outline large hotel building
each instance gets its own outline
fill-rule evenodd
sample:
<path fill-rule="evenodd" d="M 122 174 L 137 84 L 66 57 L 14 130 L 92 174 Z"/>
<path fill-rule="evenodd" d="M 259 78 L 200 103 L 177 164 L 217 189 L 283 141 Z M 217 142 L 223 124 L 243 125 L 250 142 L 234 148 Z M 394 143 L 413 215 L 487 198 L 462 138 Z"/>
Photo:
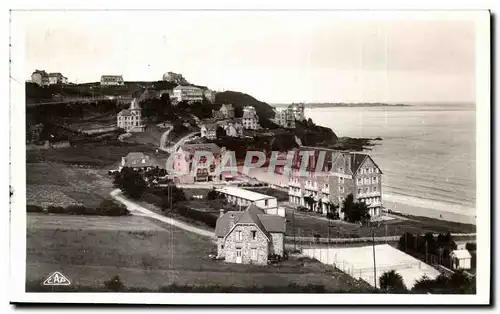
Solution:
<path fill-rule="evenodd" d="M 303 146 L 296 153 L 292 165 L 289 182 L 289 202 L 294 205 L 308 207 L 305 197 L 311 197 L 315 200 L 314 210 L 326 214 L 328 210 L 328 203 L 339 205 L 339 217 L 344 218 L 340 208 L 345 198 L 352 193 L 354 200 L 363 202 L 368 206 L 370 216 L 375 217 L 380 215 L 382 207 L 382 172 L 376 163 L 368 154 L 353 152 L 345 152 L 322 148 Z M 308 156 L 307 168 L 303 162 L 307 157 Z M 305 150 L 309 153 L 304 155 Z"/>

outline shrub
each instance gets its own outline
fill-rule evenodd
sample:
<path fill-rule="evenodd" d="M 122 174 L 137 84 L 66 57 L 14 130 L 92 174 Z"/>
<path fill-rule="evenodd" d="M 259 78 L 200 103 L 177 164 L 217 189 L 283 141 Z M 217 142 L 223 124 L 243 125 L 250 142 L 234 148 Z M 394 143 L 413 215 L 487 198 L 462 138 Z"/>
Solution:
<path fill-rule="evenodd" d="M 28 213 L 40 213 L 44 212 L 44 210 L 41 206 L 35 205 L 27 205 L 26 208 Z"/>
<path fill-rule="evenodd" d="M 124 205 L 108 199 L 109 200 L 104 200 L 101 202 L 99 207 L 98 214 L 106 216 L 122 216 L 127 215 L 130 213 L 128 209 Z"/>
<path fill-rule="evenodd" d="M 66 210 L 61 206 L 48 206 L 47 208 L 47 212 L 49 213 L 60 214 L 65 213 Z"/>
<path fill-rule="evenodd" d="M 125 287 L 120 278 L 118 275 L 115 275 L 107 281 L 104 282 L 105 287 L 110 290 L 116 292 L 123 291 Z"/>
<path fill-rule="evenodd" d="M 380 276 L 379 280 L 380 282 L 380 288 L 388 292 L 404 292 L 406 291 L 406 287 L 404 284 L 402 276 L 398 273 L 397 273 L 393 270 L 385 272 Z"/>
<path fill-rule="evenodd" d="M 65 208 L 65 213 L 69 214 L 78 215 L 95 215 L 97 214 L 95 209 L 94 208 L 90 208 L 80 205 L 70 205 Z"/>

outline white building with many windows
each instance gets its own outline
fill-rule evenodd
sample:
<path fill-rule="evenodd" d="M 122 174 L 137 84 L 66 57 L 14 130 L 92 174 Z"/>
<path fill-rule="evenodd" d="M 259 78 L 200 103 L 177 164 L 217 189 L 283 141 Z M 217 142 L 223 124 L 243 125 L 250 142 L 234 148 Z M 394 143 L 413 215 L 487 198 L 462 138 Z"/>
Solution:
<path fill-rule="evenodd" d="M 143 132 L 145 128 L 145 125 L 142 119 L 142 111 L 136 99 L 134 98 L 131 103 L 129 109 L 125 109 L 119 112 L 117 116 L 117 127 L 123 129 L 127 132 Z"/>
<path fill-rule="evenodd" d="M 338 206 L 338 215 L 342 218 L 341 208 L 343 202 L 349 194 L 352 194 L 354 201 L 364 202 L 369 208 L 369 213 L 371 217 L 376 217 L 381 214 L 382 204 L 382 171 L 368 154 L 352 152 L 344 152 L 321 148 L 301 147 L 301 150 L 309 150 L 317 154 L 311 156 L 309 160 L 309 165 L 314 165 L 305 171 L 299 172 L 299 164 L 294 162 L 292 173 L 289 180 L 289 203 L 297 205 L 307 207 L 308 205 L 306 198 L 312 198 L 314 201 L 314 210 L 326 214 L 329 209 L 329 203 Z M 320 167 L 321 171 L 317 171 L 315 167 L 317 163 L 319 151 L 325 151 L 325 155 L 324 164 Z"/>
<path fill-rule="evenodd" d="M 173 100 L 177 101 L 178 102 L 184 101 L 191 102 L 197 101 L 201 102 L 203 99 L 204 95 L 204 91 L 200 88 L 193 86 L 187 86 L 179 85 L 173 89 L 172 96 Z"/>

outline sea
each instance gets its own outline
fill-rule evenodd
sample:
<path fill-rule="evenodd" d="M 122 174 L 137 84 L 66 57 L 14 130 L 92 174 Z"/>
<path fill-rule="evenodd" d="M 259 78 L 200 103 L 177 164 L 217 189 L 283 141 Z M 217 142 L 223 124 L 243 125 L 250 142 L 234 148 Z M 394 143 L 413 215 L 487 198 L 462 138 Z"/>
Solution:
<path fill-rule="evenodd" d="M 353 137 L 382 138 L 368 152 L 383 171 L 383 199 L 387 208 L 398 211 L 406 207 L 397 204 L 411 205 L 411 214 L 426 216 L 453 217 L 449 220 L 475 223 L 476 204 L 476 109 L 474 104 L 434 104 L 430 103 L 404 106 L 340 107 L 305 108 L 305 115 L 319 125 L 331 128 L 340 137 Z"/>

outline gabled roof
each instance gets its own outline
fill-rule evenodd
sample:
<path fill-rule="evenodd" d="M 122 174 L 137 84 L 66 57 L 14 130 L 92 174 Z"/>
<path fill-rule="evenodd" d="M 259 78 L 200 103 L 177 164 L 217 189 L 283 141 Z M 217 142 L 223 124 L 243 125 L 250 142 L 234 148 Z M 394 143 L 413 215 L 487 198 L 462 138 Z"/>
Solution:
<path fill-rule="evenodd" d="M 226 237 L 231 232 L 230 223 L 231 219 L 234 219 L 234 226 L 238 224 L 254 224 L 269 238 L 269 233 L 284 233 L 286 228 L 286 222 L 285 218 L 277 215 L 273 215 L 265 214 L 262 209 L 253 204 L 250 204 L 245 211 L 229 211 L 217 219 L 215 231 L 216 237 Z"/>
<path fill-rule="evenodd" d="M 206 124 L 202 125 L 203 128 L 204 126 L 207 130 L 208 131 L 216 131 L 217 127 L 217 124 L 211 123 Z"/>
<path fill-rule="evenodd" d="M 137 168 L 138 167 L 142 168 L 143 167 L 162 167 L 162 165 L 154 158 L 144 154 L 141 152 L 130 152 L 125 158 L 125 167 Z"/>
<path fill-rule="evenodd" d="M 467 250 L 461 249 L 463 250 L 454 250 L 449 254 L 459 259 L 466 259 L 471 258 L 471 255 L 469 251 Z"/>
<path fill-rule="evenodd" d="M 61 76 L 62 78 L 63 75 L 61 73 L 57 72 L 53 73 L 49 73 L 49 76 L 52 77 L 57 77 Z"/>
<path fill-rule="evenodd" d="M 128 109 L 124 109 L 118 113 L 118 116 L 130 116 L 132 115 L 130 111 Z"/>
<path fill-rule="evenodd" d="M 371 157 L 371 156 L 367 154 L 361 153 L 352 152 L 351 154 L 350 152 L 351 162 L 351 170 L 354 175 L 363 164 L 368 157 L 379 170 L 381 174 L 383 172 L 380 168 Z"/>
<path fill-rule="evenodd" d="M 199 143 L 195 144 L 185 144 L 181 146 L 181 147 L 183 151 L 189 151 L 187 152 L 193 153 L 196 151 L 209 151 L 215 154 L 219 154 L 221 152 L 221 148 L 215 144 L 213 143 Z"/>
<path fill-rule="evenodd" d="M 233 109 L 232 104 L 222 104 L 221 108 L 220 109 L 221 111 L 224 107 L 226 110 L 234 110 L 234 107 Z"/>

